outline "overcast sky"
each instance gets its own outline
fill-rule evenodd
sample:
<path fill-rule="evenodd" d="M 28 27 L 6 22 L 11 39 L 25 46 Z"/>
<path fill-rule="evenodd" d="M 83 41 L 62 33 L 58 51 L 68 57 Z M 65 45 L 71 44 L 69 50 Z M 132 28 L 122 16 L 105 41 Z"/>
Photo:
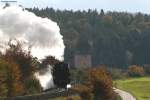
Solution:
<path fill-rule="evenodd" d="M 104 9 L 106 11 L 110 10 L 113 11 L 120 11 L 137 12 L 141 12 L 150 14 L 150 0 L 18 0 L 18 4 L 22 4 L 25 7 L 32 7 L 36 6 L 37 7 L 44 8 L 48 6 L 48 7 L 52 7 L 56 9 L 58 8 L 59 9 L 68 9 L 79 10 L 77 9 L 84 10 L 82 9 L 86 10 L 90 8 L 91 9 L 98 9 L 96 10 Z"/>

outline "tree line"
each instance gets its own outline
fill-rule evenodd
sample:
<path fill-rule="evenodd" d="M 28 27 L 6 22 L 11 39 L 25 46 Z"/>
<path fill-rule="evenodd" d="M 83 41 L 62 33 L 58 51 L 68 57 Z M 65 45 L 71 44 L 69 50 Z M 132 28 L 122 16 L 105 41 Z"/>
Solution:
<path fill-rule="evenodd" d="M 150 48 L 150 15 L 146 14 L 138 13 L 134 13 L 134 14 L 126 12 L 104 12 L 104 10 L 99 11 L 95 10 L 82 11 L 62 10 L 56 10 L 52 8 L 48 8 L 42 9 L 35 8 L 31 9 L 28 9 L 29 11 L 34 12 L 37 16 L 50 18 L 52 20 L 57 22 L 60 27 L 61 31 L 61 33 L 63 36 L 65 47 L 66 45 L 64 57 L 65 58 L 65 62 L 71 62 L 75 55 L 80 54 L 91 54 L 92 58 L 92 62 L 93 66 L 104 64 L 111 66 L 117 66 L 125 68 L 129 65 L 137 64 L 138 65 L 150 64 L 150 52 L 149 54 Z"/>

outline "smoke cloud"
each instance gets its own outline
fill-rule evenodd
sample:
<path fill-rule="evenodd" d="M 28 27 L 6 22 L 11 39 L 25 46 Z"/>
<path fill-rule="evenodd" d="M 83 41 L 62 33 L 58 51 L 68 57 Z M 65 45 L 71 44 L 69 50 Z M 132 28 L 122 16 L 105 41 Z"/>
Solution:
<path fill-rule="evenodd" d="M 6 45 L 10 39 L 16 39 L 20 41 L 25 42 L 28 46 L 32 45 L 31 52 L 32 55 L 37 58 L 42 59 L 46 56 L 48 55 L 55 56 L 57 59 L 62 60 L 63 60 L 64 49 L 65 47 L 63 43 L 63 37 L 61 36 L 59 27 L 56 22 L 54 22 L 51 20 L 47 18 L 43 18 L 39 17 L 32 13 L 25 10 L 23 12 L 22 8 L 21 8 L 13 6 L 9 7 L 4 8 L 6 9 L 0 8 L 0 49 L 4 51 L 4 48 L 6 48 Z M 39 72 L 35 73 L 35 75 L 39 80 L 44 90 L 45 89 L 46 89 L 54 86 L 53 82 L 53 78 L 51 72 L 51 67 L 49 66 L 46 73 L 42 75 L 41 76 Z"/>
<path fill-rule="evenodd" d="M 54 22 L 51 20 L 47 18 L 44 18 L 38 17 L 34 14 L 25 10 L 23 12 L 22 8 L 16 7 L 12 6 L 14 7 L 8 7 L 4 9 L 2 8 L 0 8 L 0 48 L 4 46 L 4 44 L 8 42 L 10 38 L 11 39 L 15 39 L 26 42 L 28 45 L 32 45 L 31 54 L 34 56 L 39 58 L 40 59 L 44 58 L 44 56 L 49 55 L 50 55 L 54 56 L 60 60 L 62 60 L 63 59 L 64 47 L 62 36 L 61 36 L 59 27 L 56 22 Z"/>
<path fill-rule="evenodd" d="M 54 87 L 55 87 L 53 80 L 51 69 L 52 69 L 52 66 L 49 65 L 46 70 L 47 70 L 45 74 L 44 75 L 40 74 L 40 72 L 35 73 L 35 75 L 39 80 L 41 84 L 41 86 L 42 86 L 44 90 Z"/>

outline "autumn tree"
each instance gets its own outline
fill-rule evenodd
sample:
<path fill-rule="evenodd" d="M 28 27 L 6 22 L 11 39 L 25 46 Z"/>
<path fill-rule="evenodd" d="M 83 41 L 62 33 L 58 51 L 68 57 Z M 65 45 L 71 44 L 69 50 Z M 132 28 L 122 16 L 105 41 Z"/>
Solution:
<path fill-rule="evenodd" d="M 105 69 L 101 68 L 93 68 L 95 69 L 91 69 L 89 72 L 89 80 L 93 87 L 93 90 L 92 91 L 94 95 L 94 100 L 112 100 L 113 96 L 112 80 L 111 78 L 107 73 Z"/>
<path fill-rule="evenodd" d="M 16 44 L 13 44 L 12 41 L 9 41 L 8 45 L 9 47 L 6 51 L 5 55 L 4 53 L 2 57 L 2 58 L 8 62 L 11 61 L 16 64 L 20 73 L 16 73 L 16 75 L 20 75 L 20 79 L 18 79 L 22 82 L 19 84 L 23 85 L 24 89 L 24 94 L 30 94 L 28 93 L 32 94 L 30 93 L 40 92 L 40 89 L 41 87 L 37 79 L 33 79 L 35 71 L 37 70 L 37 66 L 39 63 L 37 60 L 30 55 L 30 51 L 26 52 L 28 51 L 23 50 L 22 44 L 18 41 L 16 39 Z M 14 68 L 14 66 L 10 66 L 13 68 Z"/>
<path fill-rule="evenodd" d="M 144 71 L 143 67 L 142 67 L 135 65 L 131 65 L 130 67 L 129 65 L 128 72 L 129 76 L 135 77 L 142 76 L 144 75 Z"/>
<path fill-rule="evenodd" d="M 16 40 L 17 44 L 12 44 L 11 41 L 8 43 L 9 47 L 6 51 L 6 52 L 3 56 L 5 57 L 3 58 L 7 60 L 11 60 L 13 61 L 18 65 L 19 69 L 22 74 L 21 79 L 23 82 L 27 79 L 34 74 L 35 70 L 35 68 L 37 67 L 33 66 L 33 62 L 32 62 L 33 60 L 32 55 L 31 57 L 30 52 L 27 52 L 23 50 L 22 44 L 18 41 L 17 42 Z"/>
<path fill-rule="evenodd" d="M 7 61 L 0 59 L 0 96 L 5 97 L 10 97 L 14 96 L 21 95 L 24 93 L 24 87 L 21 82 L 20 79 L 21 81 L 21 73 L 18 66 L 12 61 L 11 60 Z"/>

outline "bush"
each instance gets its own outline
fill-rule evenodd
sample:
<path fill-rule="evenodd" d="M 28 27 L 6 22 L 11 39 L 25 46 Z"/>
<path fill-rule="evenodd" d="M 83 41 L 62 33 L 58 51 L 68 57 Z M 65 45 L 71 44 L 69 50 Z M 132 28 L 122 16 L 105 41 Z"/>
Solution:
<path fill-rule="evenodd" d="M 93 100 L 93 97 L 91 85 L 83 84 L 85 85 L 78 85 L 72 88 L 72 90 L 78 93 L 79 93 L 79 94 L 81 98 L 81 100 Z"/>
<path fill-rule="evenodd" d="M 83 70 L 86 72 L 87 72 L 85 76 L 87 76 L 87 78 L 84 83 L 81 84 L 83 85 L 77 85 L 77 86 L 72 89 L 77 91 L 76 92 L 80 94 L 80 96 L 82 99 L 83 100 L 116 100 L 116 96 L 117 97 L 113 90 L 113 83 L 111 78 L 108 74 L 106 70 L 103 68 L 93 68 L 95 69 L 90 69 L 87 71 Z"/>
<path fill-rule="evenodd" d="M 91 69 L 89 72 L 89 80 L 92 85 L 93 88 L 92 91 L 94 95 L 94 100 L 112 100 L 114 95 L 113 89 L 112 86 L 113 88 L 113 83 L 111 77 L 109 76 L 104 68 L 94 68 L 96 69 Z"/>
<path fill-rule="evenodd" d="M 127 76 L 125 72 L 124 73 L 121 69 L 115 68 L 109 68 L 107 69 L 109 73 L 112 78 L 112 79 L 116 80 L 117 79 L 122 79 L 126 77 Z"/>
<path fill-rule="evenodd" d="M 89 72 L 85 69 L 82 68 L 78 69 L 80 68 L 76 69 L 72 69 L 70 70 L 71 76 L 72 81 L 75 83 L 81 84 L 85 83 L 88 79 L 88 73 L 86 72 Z"/>
<path fill-rule="evenodd" d="M 39 80 L 35 79 L 37 78 L 32 77 L 28 79 L 27 79 L 25 83 L 26 88 L 26 92 L 27 94 L 31 94 L 40 93 L 42 90 L 42 88 L 39 82 Z"/>
<path fill-rule="evenodd" d="M 135 65 L 131 65 L 133 66 L 129 66 L 128 69 L 128 75 L 132 77 L 137 77 L 144 76 L 144 71 L 143 67 L 142 67 Z"/>

